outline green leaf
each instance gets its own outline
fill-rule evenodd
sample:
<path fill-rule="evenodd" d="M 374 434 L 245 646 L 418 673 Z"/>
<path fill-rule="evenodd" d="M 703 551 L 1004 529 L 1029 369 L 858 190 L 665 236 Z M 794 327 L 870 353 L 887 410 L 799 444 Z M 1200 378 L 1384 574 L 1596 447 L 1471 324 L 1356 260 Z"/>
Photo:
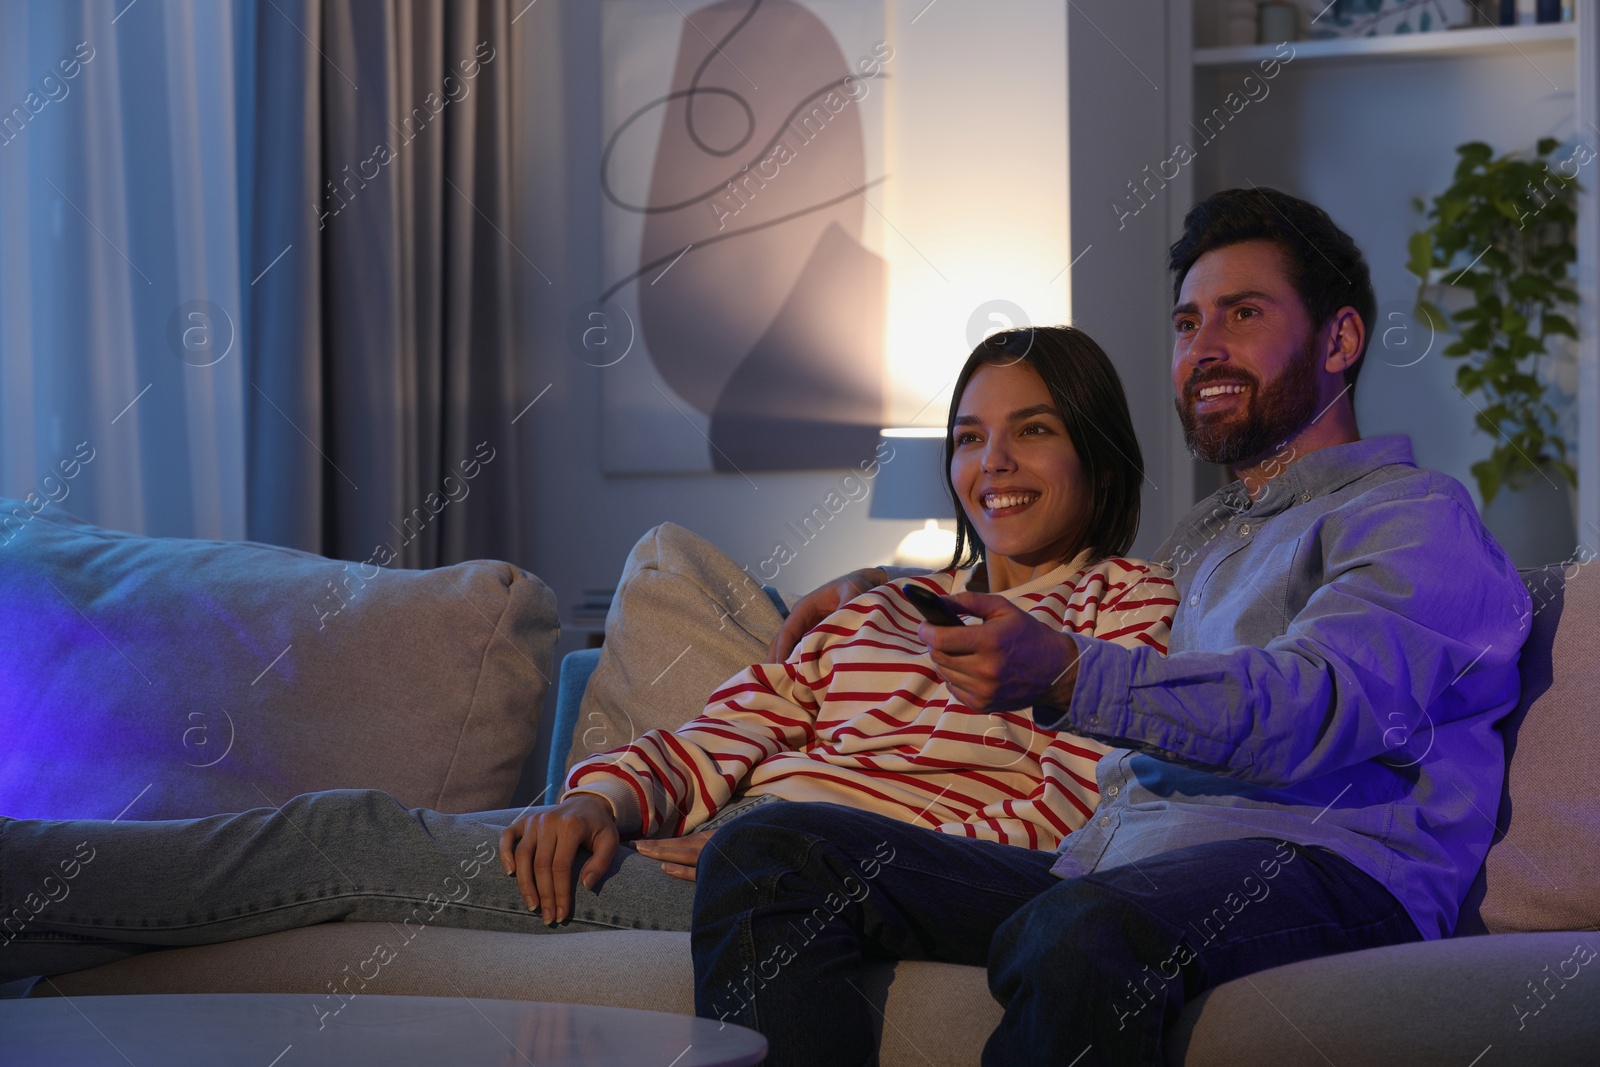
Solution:
<path fill-rule="evenodd" d="M 1507 218 L 1512 222 L 1520 224 L 1525 211 L 1518 205 L 1503 197 L 1496 197 L 1493 202 L 1495 209 L 1503 216 Z"/>
<path fill-rule="evenodd" d="M 1514 394 L 1520 393 L 1532 397 L 1536 397 L 1542 394 L 1542 385 L 1536 376 L 1520 371 L 1510 373 L 1506 380 L 1505 387 L 1507 392 Z"/>
<path fill-rule="evenodd" d="M 1542 336 L 1546 337 L 1557 334 L 1569 337 L 1576 340 L 1578 335 L 1574 326 L 1568 319 L 1560 315 L 1552 313 L 1545 313 L 1541 318 L 1542 330 Z"/>
<path fill-rule="evenodd" d="M 1508 375 L 1514 370 L 1515 364 L 1508 351 L 1497 346 L 1490 349 L 1481 361 L 1481 367 L 1486 376 L 1498 381 Z"/>
<path fill-rule="evenodd" d="M 1489 145 L 1483 142 L 1474 141 L 1461 145 L 1457 149 L 1460 159 L 1460 165 L 1472 167 L 1484 166 L 1493 158 L 1493 150 Z"/>
<path fill-rule="evenodd" d="M 1554 288 L 1554 283 L 1547 278 L 1537 274 L 1521 274 L 1511 279 L 1508 286 L 1509 293 L 1514 300 L 1524 301 L 1535 300 L 1550 294 Z"/>
<path fill-rule="evenodd" d="M 1544 137 L 1537 142 L 1535 151 L 1538 156 L 1544 156 L 1548 155 L 1562 144 L 1558 139 L 1551 137 Z"/>
<path fill-rule="evenodd" d="M 1408 242 L 1409 259 L 1407 268 L 1412 274 L 1426 282 L 1431 272 L 1433 251 L 1430 233 L 1424 230 L 1412 234 Z"/>
<path fill-rule="evenodd" d="M 1499 468 L 1494 464 L 1488 461 L 1480 461 L 1471 465 L 1471 471 L 1478 482 L 1485 506 L 1491 503 L 1500 486 L 1501 480 Z"/>
<path fill-rule="evenodd" d="M 1523 334 L 1511 338 L 1508 347 L 1508 358 L 1514 366 L 1532 355 L 1543 353 L 1543 347 L 1539 339 L 1528 334 Z"/>
<path fill-rule="evenodd" d="M 1509 274 L 1514 270 L 1515 266 L 1509 257 L 1499 248 L 1492 245 L 1484 251 L 1479 265 L 1489 268 L 1496 274 L 1502 276 Z"/>

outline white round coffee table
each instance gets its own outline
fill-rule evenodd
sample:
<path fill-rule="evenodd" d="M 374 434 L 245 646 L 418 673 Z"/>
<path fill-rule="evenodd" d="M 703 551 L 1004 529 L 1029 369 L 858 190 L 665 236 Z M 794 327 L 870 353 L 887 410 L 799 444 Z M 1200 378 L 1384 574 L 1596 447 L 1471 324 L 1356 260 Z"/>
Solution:
<path fill-rule="evenodd" d="M 356 995 L 336 1014 L 327 1013 L 327 998 L 303 994 L 188 994 L 46 998 L 0 1001 L 0 1063 L 64 1067 L 127 1067 L 128 1063 L 182 1067 L 223 1064 L 245 1067 L 422 1067 L 615 1065 L 619 1067 L 745 1067 L 765 1058 L 767 1041 L 753 1030 L 686 1016 L 641 1010 L 490 999 Z"/>

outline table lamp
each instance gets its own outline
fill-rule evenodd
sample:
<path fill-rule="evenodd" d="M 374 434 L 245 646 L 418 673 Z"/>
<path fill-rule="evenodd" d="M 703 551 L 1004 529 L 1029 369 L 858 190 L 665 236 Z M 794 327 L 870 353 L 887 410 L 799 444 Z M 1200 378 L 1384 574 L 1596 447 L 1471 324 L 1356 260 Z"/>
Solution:
<path fill-rule="evenodd" d="M 956 543 L 955 531 L 939 527 L 939 520 L 954 520 L 957 514 L 946 483 L 944 451 L 945 429 L 938 427 L 907 427 L 881 429 L 880 441 L 891 449 L 893 458 L 882 463 L 874 481 L 869 510 L 869 518 L 892 520 L 923 520 L 924 526 L 903 538 L 896 549 L 893 565 L 941 569 L 950 566 Z"/>

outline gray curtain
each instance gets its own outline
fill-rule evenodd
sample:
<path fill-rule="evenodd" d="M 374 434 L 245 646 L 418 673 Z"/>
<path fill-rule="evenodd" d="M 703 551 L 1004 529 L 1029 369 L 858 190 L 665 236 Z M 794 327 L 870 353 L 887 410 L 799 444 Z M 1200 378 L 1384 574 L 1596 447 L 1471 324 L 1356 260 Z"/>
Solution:
<path fill-rule="evenodd" d="M 474 557 L 514 558 L 521 542 L 515 498 L 519 481 L 512 429 L 519 389 L 512 300 L 516 251 L 510 207 L 511 15 L 505 0 L 274 0 L 254 7 L 253 56 L 240 57 L 256 106 L 240 129 L 242 201 L 253 208 L 243 225 L 249 275 L 244 329 L 249 339 L 247 525 L 250 538 L 380 565 L 430 567 Z"/>

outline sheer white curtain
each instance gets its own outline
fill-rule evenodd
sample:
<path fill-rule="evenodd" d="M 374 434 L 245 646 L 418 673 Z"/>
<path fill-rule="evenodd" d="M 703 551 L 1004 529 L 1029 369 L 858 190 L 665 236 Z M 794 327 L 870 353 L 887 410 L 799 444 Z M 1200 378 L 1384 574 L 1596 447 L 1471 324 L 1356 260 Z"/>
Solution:
<path fill-rule="evenodd" d="M 251 62 L 249 8 L 215 0 L 8 0 L 0 6 L 0 496 L 56 501 L 76 515 L 111 527 L 150 534 L 237 538 L 246 536 L 246 334 L 247 250 L 241 246 L 241 138 L 249 142 L 249 109 L 238 100 L 239 62 Z"/>

